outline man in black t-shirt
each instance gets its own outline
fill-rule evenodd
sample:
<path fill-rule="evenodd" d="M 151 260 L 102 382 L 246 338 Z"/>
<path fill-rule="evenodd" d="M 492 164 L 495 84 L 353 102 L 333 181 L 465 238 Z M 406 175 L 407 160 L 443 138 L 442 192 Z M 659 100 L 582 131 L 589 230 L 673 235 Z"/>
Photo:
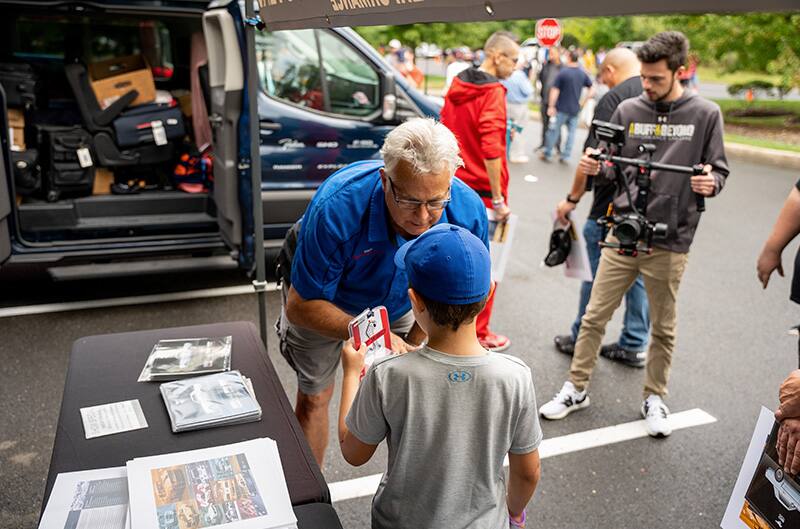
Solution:
<path fill-rule="evenodd" d="M 602 346 L 600 354 L 605 357 L 635 367 L 644 367 L 650 327 L 648 300 L 641 275 L 626 293 L 626 305 L 623 330 L 617 343 Z M 593 119 L 608 121 L 622 100 L 639 96 L 642 92 L 640 73 L 640 64 L 635 54 L 627 48 L 616 48 L 608 53 L 600 68 L 601 79 L 610 89 L 598 102 Z M 599 242 L 605 239 L 607 228 L 598 224 L 596 220 L 607 213 L 608 208 L 614 197 L 615 187 L 613 183 L 595 184 L 593 202 L 583 231 L 593 277 L 596 272 L 600 257 Z M 591 176 L 587 176 L 583 157 L 575 173 L 571 190 L 557 206 L 557 215 L 562 222 L 567 222 L 568 215 L 572 212 L 587 189 L 592 187 Z M 571 328 L 571 334 L 555 336 L 554 340 L 556 348 L 563 353 L 572 355 L 582 319 L 589 300 L 593 282 L 582 282 L 578 314 Z M 584 149 L 597 148 L 598 142 L 591 134 L 585 142 Z"/>
<path fill-rule="evenodd" d="M 779 395 L 781 404 L 775 415 L 780 424 L 777 447 L 779 458 L 779 464 L 783 466 L 786 473 L 797 475 L 800 470 L 800 369 L 792 372 L 780 387 Z M 764 288 L 768 286 L 769 279 L 773 271 L 777 270 L 780 275 L 784 275 L 781 259 L 781 254 L 786 247 L 800 232 L 800 180 L 798 180 L 790 192 L 757 261 L 757 275 Z M 789 298 L 794 302 L 800 304 L 800 248 L 795 256 L 793 276 Z M 800 340 L 798 346 L 798 354 L 800 357 Z"/>
<path fill-rule="evenodd" d="M 548 94 L 548 103 L 547 114 L 550 117 L 544 150 L 540 154 L 540 159 L 548 162 L 552 159 L 553 151 L 556 142 L 559 137 L 562 126 L 567 125 L 567 138 L 559 158 L 562 163 L 566 163 L 570 157 L 577 126 L 578 116 L 584 102 L 593 96 L 594 90 L 592 80 L 580 66 L 578 62 L 579 56 L 576 50 L 569 52 L 566 66 L 559 71 Z M 588 92 L 585 98 L 581 98 L 583 88 L 588 88 Z"/>
<path fill-rule="evenodd" d="M 773 271 L 777 270 L 780 275 L 784 276 L 781 260 L 781 255 L 786 246 L 800 233 L 800 179 L 790 192 L 778 217 L 772 231 L 763 248 L 757 262 L 757 274 L 764 288 L 768 286 L 769 279 Z M 796 255 L 790 296 L 790 300 L 800 304 L 800 249 Z"/>

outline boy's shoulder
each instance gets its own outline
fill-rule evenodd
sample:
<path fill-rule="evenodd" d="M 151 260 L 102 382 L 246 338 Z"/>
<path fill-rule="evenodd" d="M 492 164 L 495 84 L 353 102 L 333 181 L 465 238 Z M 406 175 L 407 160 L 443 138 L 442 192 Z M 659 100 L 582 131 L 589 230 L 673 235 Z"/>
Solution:
<path fill-rule="evenodd" d="M 498 364 L 507 365 L 511 369 L 518 370 L 521 372 L 525 372 L 530 373 L 530 369 L 528 365 L 518 357 L 508 354 L 496 352 L 491 352 L 489 357 L 494 359 Z"/>

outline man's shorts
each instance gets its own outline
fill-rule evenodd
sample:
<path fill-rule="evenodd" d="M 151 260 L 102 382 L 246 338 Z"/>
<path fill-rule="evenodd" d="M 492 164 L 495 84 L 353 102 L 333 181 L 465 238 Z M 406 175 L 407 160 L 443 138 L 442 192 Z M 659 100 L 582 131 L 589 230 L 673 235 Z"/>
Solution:
<path fill-rule="evenodd" d="M 279 348 L 281 353 L 296 373 L 298 378 L 298 388 L 304 395 L 316 395 L 333 383 L 341 355 L 342 341 L 323 336 L 311 330 L 291 324 L 285 314 L 285 296 L 282 305 L 281 314 L 276 324 L 280 343 Z M 390 324 L 392 332 L 403 337 L 412 328 L 414 321 L 413 313 L 410 311 Z"/>

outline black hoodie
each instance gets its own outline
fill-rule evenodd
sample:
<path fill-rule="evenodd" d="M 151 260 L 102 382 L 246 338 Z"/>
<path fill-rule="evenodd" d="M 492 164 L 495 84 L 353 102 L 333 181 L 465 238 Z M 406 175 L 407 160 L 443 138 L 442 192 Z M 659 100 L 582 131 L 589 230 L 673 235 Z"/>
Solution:
<path fill-rule="evenodd" d="M 645 95 L 623 101 L 612 116 L 611 121 L 626 127 L 626 143 L 621 152 L 621 156 L 639 159 L 642 155 L 636 150 L 641 143 L 652 143 L 657 147 L 651 161 L 677 165 L 691 166 L 697 164 L 710 164 L 716 181 L 715 196 L 722 190 L 729 172 L 723 141 L 723 119 L 718 105 L 701 97 L 685 92 L 681 97 L 671 103 L 653 102 Z M 688 253 L 701 215 L 696 207 L 695 196 L 691 189 L 689 175 L 654 170 L 651 175 L 651 184 L 646 216 L 652 221 L 665 223 L 668 227 L 667 238 L 653 241 L 653 246 L 680 253 Z M 636 182 L 636 168 L 629 166 L 624 169 L 631 195 L 635 202 L 638 189 Z M 626 193 L 622 190 L 618 190 L 614 200 L 615 210 L 620 213 L 629 212 L 630 208 Z"/>

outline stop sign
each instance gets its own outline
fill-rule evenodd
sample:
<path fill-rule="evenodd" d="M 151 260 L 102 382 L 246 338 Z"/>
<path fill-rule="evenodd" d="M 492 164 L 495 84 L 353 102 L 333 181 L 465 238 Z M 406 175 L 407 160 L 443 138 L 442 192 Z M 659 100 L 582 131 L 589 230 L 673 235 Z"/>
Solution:
<path fill-rule="evenodd" d="M 539 44 L 543 46 L 555 46 L 561 41 L 561 26 L 557 19 L 551 18 L 546 18 L 537 21 L 536 28 L 536 37 Z"/>

